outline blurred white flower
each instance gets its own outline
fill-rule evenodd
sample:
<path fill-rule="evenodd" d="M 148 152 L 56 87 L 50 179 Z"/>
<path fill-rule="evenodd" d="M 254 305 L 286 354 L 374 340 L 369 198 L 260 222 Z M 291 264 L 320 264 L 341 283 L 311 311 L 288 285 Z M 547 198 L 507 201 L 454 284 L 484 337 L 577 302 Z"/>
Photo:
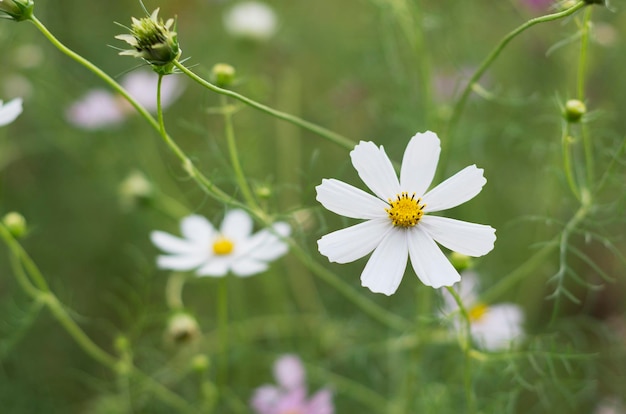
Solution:
<path fill-rule="evenodd" d="M 277 386 L 267 384 L 256 389 L 250 403 L 256 414 L 334 414 L 334 409 L 331 390 L 323 389 L 314 394 L 311 398 L 307 399 L 305 372 L 300 359 L 294 355 L 284 355 L 275 362 L 273 371 Z"/>
<path fill-rule="evenodd" d="M 260 41 L 265 41 L 272 37 L 275 33 L 277 28 L 277 18 L 275 12 L 271 7 L 264 3 L 256 1 L 249 1 L 234 5 L 224 16 L 223 20 L 226 31 L 233 36 L 248 39 Z"/>
<path fill-rule="evenodd" d="M 201 216 L 193 215 L 185 217 L 181 222 L 182 239 L 161 231 L 151 232 L 151 242 L 168 254 L 157 257 L 158 268 L 183 271 L 195 270 L 198 276 L 225 276 L 229 271 L 238 276 L 250 276 L 267 270 L 268 263 L 284 255 L 289 248 L 281 238 L 290 235 L 290 226 L 283 222 L 274 223 L 271 229 L 264 229 L 252 235 L 253 222 L 251 218 L 244 210 L 232 210 L 227 212 L 219 230 L 215 229 L 210 222 Z"/>
<path fill-rule="evenodd" d="M 458 289 L 458 293 L 470 316 L 470 330 L 472 337 L 477 344 L 487 350 L 495 351 L 507 348 L 515 340 L 523 336 L 524 313 L 520 307 L 511 303 L 503 303 L 491 305 L 487 305 L 478 301 L 478 292 L 479 288 L 476 274 L 472 272 L 463 272 L 463 278 Z M 455 300 L 447 290 L 442 291 L 444 303 L 442 312 L 444 316 L 454 313 L 458 313 L 458 306 Z M 461 321 L 456 317 L 453 325 L 457 331 L 461 329 Z"/>
<path fill-rule="evenodd" d="M 134 108 L 122 97 L 104 89 L 95 89 L 88 92 L 80 99 L 71 105 L 66 112 L 66 117 L 69 122 L 78 127 L 91 130 L 105 128 L 120 124 L 131 114 L 135 112 Z M 149 111 L 154 113 L 157 109 L 156 95 L 158 78 L 156 73 L 146 70 L 139 70 L 126 75 L 121 79 L 120 83 L 132 97 Z M 165 76 L 162 81 L 161 96 L 162 105 L 165 110 L 183 93 L 179 78 L 175 76 Z"/>
<path fill-rule="evenodd" d="M 22 104 L 22 98 L 15 98 L 5 104 L 0 99 L 0 126 L 4 126 L 9 124 L 15 120 L 23 111 Z"/>
<path fill-rule="evenodd" d="M 361 275 L 362 285 L 375 292 L 391 295 L 397 290 L 406 268 L 408 256 L 417 275 L 425 285 L 434 287 L 449 286 L 460 280 L 460 276 L 434 241 L 449 249 L 470 256 L 483 256 L 493 249 L 496 231 L 491 227 L 428 214 L 455 207 L 475 197 L 486 182 L 482 170 L 473 165 L 467 167 L 426 193 L 434 176 L 440 153 L 440 141 L 435 133 L 428 131 L 413 136 L 405 150 L 399 181 L 392 165 L 382 146 L 378 147 L 372 142 L 360 142 L 351 153 L 352 163 L 363 181 L 377 197 L 336 179 L 324 179 L 317 188 L 317 200 L 327 209 L 343 216 L 367 221 L 323 236 L 318 242 L 319 251 L 332 262 L 343 263 L 352 262 L 373 252 Z"/>

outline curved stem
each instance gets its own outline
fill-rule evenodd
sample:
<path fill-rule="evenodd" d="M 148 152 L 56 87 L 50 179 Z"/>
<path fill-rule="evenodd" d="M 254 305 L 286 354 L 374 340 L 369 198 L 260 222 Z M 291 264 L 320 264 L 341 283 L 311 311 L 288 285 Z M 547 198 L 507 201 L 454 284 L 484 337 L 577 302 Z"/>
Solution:
<path fill-rule="evenodd" d="M 457 126 L 469 96 L 475 83 L 481 78 L 484 73 L 500 54 L 507 44 L 521 33 L 533 26 L 540 23 L 557 20 L 571 15 L 586 5 L 585 1 L 580 1 L 572 7 L 563 11 L 531 19 L 506 35 L 484 60 L 468 81 L 453 109 L 453 112 L 447 130 L 444 135 L 448 141 L 448 147 L 450 147 Z"/>
<path fill-rule="evenodd" d="M 251 209 L 261 210 L 253 195 L 242 168 L 240 161 L 236 143 L 232 119 L 233 113 L 233 107 L 228 105 L 227 98 L 226 96 L 220 96 L 223 116 L 224 119 L 225 131 L 229 153 L 236 180 L 244 199 Z"/>
<path fill-rule="evenodd" d="M 175 272 L 170 275 L 167 281 L 165 293 L 166 298 L 166 302 L 169 308 L 173 310 L 180 310 L 184 309 L 184 303 L 182 297 L 182 293 L 186 280 L 186 276 L 182 273 Z"/>
<path fill-rule="evenodd" d="M 186 67 L 178 61 L 174 61 L 174 65 L 184 73 L 196 82 L 208 89 L 219 94 L 233 98 L 245 104 L 275 117 L 299 126 L 324 138 L 346 149 L 352 150 L 356 144 L 353 141 L 343 136 L 332 131 L 287 113 L 279 111 L 230 90 L 224 89 L 214 85 L 200 77 Z"/>
<path fill-rule="evenodd" d="M 162 120 L 162 113 L 161 116 L 161 122 L 159 122 L 119 84 L 107 74 L 95 65 L 67 47 L 62 43 L 51 33 L 47 29 L 44 24 L 33 15 L 30 20 L 45 37 L 59 50 L 95 74 L 129 102 L 138 112 L 161 136 L 170 149 L 182 163 L 182 167 L 199 186 L 210 196 L 224 203 L 244 207 L 231 197 L 206 178 L 178 145 L 172 139 L 166 132 Z"/>

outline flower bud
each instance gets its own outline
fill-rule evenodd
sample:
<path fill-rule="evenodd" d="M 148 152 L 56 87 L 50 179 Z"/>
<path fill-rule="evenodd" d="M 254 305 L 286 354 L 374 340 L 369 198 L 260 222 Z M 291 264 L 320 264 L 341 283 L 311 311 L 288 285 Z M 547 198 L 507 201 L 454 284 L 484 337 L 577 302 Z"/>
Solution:
<path fill-rule="evenodd" d="M 175 19 L 171 18 L 164 23 L 163 20 L 158 18 L 158 7 L 150 16 L 139 19 L 132 17 L 132 22 L 130 30 L 130 34 L 123 34 L 115 36 L 115 38 L 126 42 L 134 49 L 121 51 L 119 55 L 126 55 L 141 58 L 148 62 L 157 73 L 165 75 L 173 72 L 173 62 L 180 56 L 181 52 L 177 38 L 177 33 L 171 30 L 173 26 L 175 27 Z"/>
<path fill-rule="evenodd" d="M 472 267 L 473 263 L 471 257 L 457 252 L 452 252 L 449 259 L 453 266 L 457 271 L 461 272 Z"/>
<path fill-rule="evenodd" d="M 586 112 L 586 108 L 585 104 L 581 101 L 576 99 L 571 99 L 566 102 L 564 112 L 564 116 L 566 120 L 571 123 L 578 122 Z"/>
<path fill-rule="evenodd" d="M 151 182 L 146 178 L 144 174 L 136 170 L 129 174 L 119 186 L 119 197 L 121 208 L 126 211 L 132 210 L 135 207 L 148 204 L 154 199 L 154 190 Z"/>
<path fill-rule="evenodd" d="M 16 212 L 10 212 L 4 216 L 2 220 L 3 225 L 5 226 L 14 238 L 18 239 L 23 237 L 27 232 L 27 224 L 25 218 L 20 214 Z"/>
<path fill-rule="evenodd" d="M 194 371 L 199 373 L 203 373 L 207 371 L 209 369 L 210 365 L 210 360 L 206 355 L 202 354 L 197 354 L 199 355 L 194 356 L 191 362 L 191 366 Z"/>
<path fill-rule="evenodd" d="M 11 20 L 20 21 L 27 20 L 31 18 L 33 14 L 34 4 L 33 0 L 0 0 L 0 18 L 13 19 Z"/>
<path fill-rule="evenodd" d="M 199 326 L 195 318 L 190 314 L 183 312 L 178 312 L 170 317 L 166 332 L 166 339 L 171 343 L 178 345 L 190 343 L 196 340 L 201 334 Z"/>
<path fill-rule="evenodd" d="M 219 63 L 214 65 L 212 69 L 211 78 L 214 84 L 222 88 L 230 86 L 233 82 L 235 78 L 235 70 L 233 66 L 223 63 Z"/>

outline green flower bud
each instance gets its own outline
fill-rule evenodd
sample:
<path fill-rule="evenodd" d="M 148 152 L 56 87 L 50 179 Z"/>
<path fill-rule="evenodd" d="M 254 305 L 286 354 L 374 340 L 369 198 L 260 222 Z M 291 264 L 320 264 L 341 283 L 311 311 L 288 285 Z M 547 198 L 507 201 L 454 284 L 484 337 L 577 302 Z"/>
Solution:
<path fill-rule="evenodd" d="M 33 14 L 34 4 L 33 0 L 0 0 L 0 18 L 13 19 L 11 20 L 20 21 L 27 20 L 31 18 Z"/>
<path fill-rule="evenodd" d="M 168 342 L 178 345 L 190 343 L 194 341 L 200 337 L 201 333 L 199 326 L 195 318 L 190 314 L 183 312 L 178 312 L 170 317 L 166 332 L 166 338 Z"/>
<path fill-rule="evenodd" d="M 564 116 L 566 120 L 571 123 L 578 122 L 586 112 L 586 108 L 585 104 L 581 101 L 576 99 L 571 99 L 566 102 L 564 112 Z"/>
<path fill-rule="evenodd" d="M 149 204 L 154 198 L 154 191 L 152 183 L 146 178 L 144 174 L 137 170 L 130 173 L 124 181 L 119 185 L 119 196 L 120 204 L 123 210 L 129 211 L 138 206 Z"/>
<path fill-rule="evenodd" d="M 24 236 L 27 232 L 27 224 L 25 218 L 20 214 L 16 212 L 10 212 L 3 217 L 2 222 L 14 238 L 18 239 Z"/>
<path fill-rule="evenodd" d="M 182 51 L 179 46 L 176 32 L 171 30 L 176 27 L 175 19 L 171 18 L 164 23 L 163 20 L 158 18 L 158 7 L 150 16 L 139 19 L 132 17 L 132 22 L 130 30 L 130 34 L 123 34 L 115 36 L 115 38 L 126 42 L 134 49 L 121 51 L 119 55 L 126 55 L 141 58 L 148 62 L 158 74 L 169 74 L 173 72 L 173 62 L 180 57 Z"/>
<path fill-rule="evenodd" d="M 233 66 L 227 64 L 219 63 L 213 66 L 211 76 L 212 81 L 218 86 L 222 88 L 230 86 L 233 82 L 235 78 L 235 70 Z"/>
<path fill-rule="evenodd" d="M 199 355 L 194 356 L 191 362 L 192 369 L 197 372 L 199 373 L 203 373 L 207 371 L 209 369 L 210 365 L 210 360 L 206 355 L 202 354 L 197 354 Z"/>
<path fill-rule="evenodd" d="M 450 256 L 450 261 L 456 270 L 460 272 L 472 267 L 473 263 L 471 257 L 457 252 L 452 252 Z"/>

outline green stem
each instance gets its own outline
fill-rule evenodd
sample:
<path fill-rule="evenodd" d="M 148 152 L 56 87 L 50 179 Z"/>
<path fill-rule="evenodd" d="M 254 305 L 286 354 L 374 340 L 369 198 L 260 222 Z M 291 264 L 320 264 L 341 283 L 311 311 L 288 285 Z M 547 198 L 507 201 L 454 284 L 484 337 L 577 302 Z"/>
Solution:
<path fill-rule="evenodd" d="M 0 235 L 11 252 L 11 267 L 19 284 L 34 302 L 44 304 L 69 335 L 85 353 L 96 361 L 115 372 L 122 370 L 127 370 L 145 382 L 147 387 L 151 388 L 157 398 L 182 412 L 190 413 L 194 412 L 186 401 L 135 367 L 127 364 L 105 351 L 92 341 L 89 337 L 71 317 L 57 297 L 47 288 L 38 288 L 31 284 L 28 276 L 24 270 L 25 267 L 29 273 L 33 268 L 43 280 L 43 277 L 32 260 L 6 228 L 0 222 Z M 32 272 L 29 277 L 33 278 Z"/>
<path fill-rule="evenodd" d="M 593 9 L 591 7 L 586 10 L 583 20 L 580 51 L 578 67 L 577 92 L 578 101 L 584 102 L 585 92 L 585 82 L 588 50 L 591 22 L 591 18 Z M 581 126 L 581 132 L 584 150 L 586 178 L 587 182 L 587 188 L 592 188 L 594 177 L 594 167 L 593 148 L 586 124 L 583 119 Z"/>
<path fill-rule="evenodd" d="M 290 246 L 291 251 L 306 267 L 323 280 L 330 285 L 347 299 L 362 310 L 372 318 L 389 327 L 396 330 L 405 330 L 411 328 L 411 324 L 403 318 L 396 315 L 383 308 L 360 294 L 339 278 L 333 273 L 329 271 L 323 266 L 314 260 L 292 239 L 286 239 Z"/>
<path fill-rule="evenodd" d="M 186 280 L 186 276 L 182 273 L 175 272 L 170 275 L 167 282 L 165 294 L 166 298 L 166 302 L 169 308 L 173 310 L 180 310 L 184 309 L 184 303 L 182 297 L 182 293 Z"/>
<path fill-rule="evenodd" d="M 229 360 L 228 356 L 229 346 L 229 327 L 228 304 L 228 279 L 226 275 L 219 280 L 217 307 L 218 326 L 221 358 L 220 357 L 219 372 L 219 385 L 227 387 L 228 385 L 228 374 Z"/>
<path fill-rule="evenodd" d="M 574 172 L 572 168 L 571 159 L 571 149 L 572 139 L 569 133 L 570 131 L 570 125 L 568 122 L 564 122 L 561 140 L 562 149 L 563 167 L 564 173 L 566 177 L 570 189 L 575 197 L 580 201 L 580 192 L 576 183 Z"/>
<path fill-rule="evenodd" d="M 571 15 L 586 5 L 585 1 L 580 1 L 570 8 L 563 11 L 531 19 L 506 35 L 484 60 L 468 81 L 453 109 L 453 112 L 447 130 L 444 135 L 448 142 L 448 148 L 450 148 L 454 134 L 469 96 L 474 86 L 493 62 L 494 62 L 508 43 L 524 31 L 537 24 L 557 20 Z"/>
<path fill-rule="evenodd" d="M 352 150 L 356 144 L 353 141 L 343 136 L 332 131 L 287 113 L 279 111 L 232 91 L 218 87 L 203 79 L 190 70 L 178 61 L 174 61 L 174 65 L 184 73 L 196 82 L 208 89 L 219 94 L 233 98 L 245 104 L 275 117 L 299 126 L 324 138 L 346 149 Z"/>
<path fill-rule="evenodd" d="M 225 131 L 231 162 L 235 175 L 238 184 L 244 199 L 251 209 L 260 210 L 260 208 L 249 186 L 241 165 L 236 143 L 232 119 L 234 107 L 228 105 L 227 97 L 222 95 L 221 100 L 222 111 L 224 119 Z"/>
<path fill-rule="evenodd" d="M 473 413 L 476 411 L 474 398 L 474 394 L 472 388 L 472 350 L 471 327 L 471 322 L 469 314 L 463 303 L 462 299 L 456 290 L 451 287 L 446 287 L 447 291 L 451 294 L 458 306 L 463 319 L 463 329 L 462 333 L 463 341 L 461 345 L 464 355 L 464 383 L 465 395 L 468 409 L 467 413 Z"/>
<path fill-rule="evenodd" d="M 235 200 L 212 183 L 209 179 L 205 177 L 195 165 L 165 131 L 163 123 L 156 120 L 145 108 L 129 95 L 127 91 L 112 78 L 91 62 L 76 53 L 67 47 L 62 43 L 33 15 L 30 20 L 40 31 L 55 47 L 75 61 L 85 67 L 99 77 L 113 89 L 127 100 L 150 125 L 160 134 L 167 145 L 170 149 L 182 163 L 182 167 L 190 176 L 207 194 L 220 201 L 232 205 L 241 205 Z M 162 114 L 162 109 L 158 111 Z"/>

